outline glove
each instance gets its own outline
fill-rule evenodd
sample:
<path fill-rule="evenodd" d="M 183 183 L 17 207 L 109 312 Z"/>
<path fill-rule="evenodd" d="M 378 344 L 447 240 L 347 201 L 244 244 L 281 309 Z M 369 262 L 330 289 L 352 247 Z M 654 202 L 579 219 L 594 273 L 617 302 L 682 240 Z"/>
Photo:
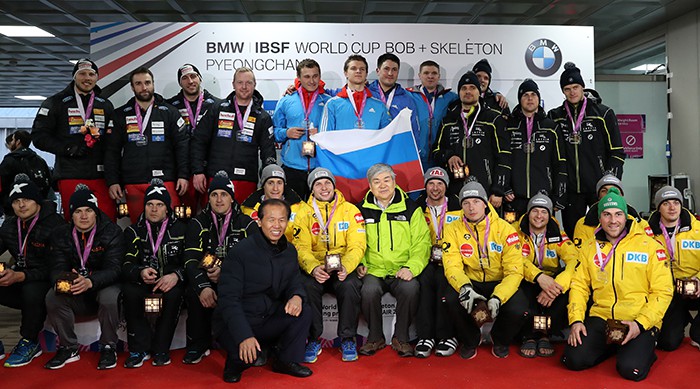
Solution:
<path fill-rule="evenodd" d="M 471 313 L 473 307 L 476 300 L 481 300 L 486 301 L 485 297 L 475 292 L 470 284 L 464 284 L 460 289 L 459 299 L 460 303 L 467 311 L 467 313 Z"/>
<path fill-rule="evenodd" d="M 501 303 L 500 299 L 497 297 L 492 297 L 487 301 L 487 306 L 490 311 L 492 319 L 496 319 L 497 316 L 499 312 Z"/>

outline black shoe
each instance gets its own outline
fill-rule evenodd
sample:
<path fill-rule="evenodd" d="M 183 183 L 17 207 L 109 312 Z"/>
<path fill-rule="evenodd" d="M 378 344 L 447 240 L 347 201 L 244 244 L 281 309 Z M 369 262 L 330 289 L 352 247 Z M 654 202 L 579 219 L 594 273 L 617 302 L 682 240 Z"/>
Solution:
<path fill-rule="evenodd" d="M 272 364 L 272 370 L 275 372 L 303 378 L 312 375 L 312 370 L 307 367 L 295 362 L 284 362 L 277 360 Z"/>
<path fill-rule="evenodd" d="M 183 363 L 186 364 L 196 364 L 200 362 L 203 358 L 210 355 L 210 351 L 211 350 L 207 349 L 203 351 L 193 350 L 188 350 L 183 358 Z"/>
<path fill-rule="evenodd" d="M 242 372 L 246 369 L 245 365 L 241 365 L 240 363 L 234 363 L 233 360 L 227 357 L 224 368 L 223 377 L 224 382 L 231 383 L 236 383 L 240 381 L 242 374 Z"/>
<path fill-rule="evenodd" d="M 269 349 L 264 347 L 262 347 L 260 352 L 257 353 L 257 356 L 255 360 L 252 365 L 252 366 L 257 367 L 261 367 L 266 365 L 268 360 Z"/>
<path fill-rule="evenodd" d="M 496 357 L 502 359 L 508 357 L 509 353 L 509 346 L 507 345 L 495 345 L 494 343 L 492 350 L 492 354 Z"/>
<path fill-rule="evenodd" d="M 115 368 L 117 363 L 117 359 L 116 350 L 110 345 L 104 345 L 100 352 L 100 356 L 97 368 L 99 370 L 103 370 Z"/>
<path fill-rule="evenodd" d="M 171 362 L 170 355 L 167 351 L 162 353 L 155 353 L 152 360 L 152 365 L 155 366 L 162 366 L 169 365 Z"/>
<path fill-rule="evenodd" d="M 46 363 L 44 367 L 48 369 L 59 369 L 65 366 L 66 363 L 71 363 L 80 360 L 78 349 L 71 349 L 63 347 L 60 347 L 54 357 Z"/>
<path fill-rule="evenodd" d="M 477 354 L 477 348 L 475 347 L 468 347 L 462 344 L 462 348 L 460 350 L 460 356 L 461 358 L 469 360 L 475 358 Z"/>

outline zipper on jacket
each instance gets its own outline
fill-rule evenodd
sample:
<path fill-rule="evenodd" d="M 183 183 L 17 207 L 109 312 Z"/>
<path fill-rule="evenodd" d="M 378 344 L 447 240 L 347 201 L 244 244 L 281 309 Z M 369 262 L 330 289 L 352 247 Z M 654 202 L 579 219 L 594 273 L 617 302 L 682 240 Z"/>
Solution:
<path fill-rule="evenodd" d="M 613 258 L 611 258 L 612 263 L 613 267 L 612 269 L 611 280 L 614 296 L 614 302 L 611 307 L 611 312 L 612 318 L 614 321 L 615 317 L 614 310 L 615 310 L 615 306 L 617 302 L 617 292 L 615 286 L 615 257 L 617 253 L 615 251 L 613 254 Z"/>
<path fill-rule="evenodd" d="M 581 193 L 580 173 L 579 170 L 579 161 L 578 144 L 574 144 L 575 152 L 575 159 L 576 175 L 577 193 Z"/>
<path fill-rule="evenodd" d="M 330 252 L 330 231 L 326 230 L 326 232 L 329 236 L 328 242 L 327 240 L 326 242 L 327 250 L 325 251 Z M 328 212 L 328 204 L 327 202 L 325 206 L 326 216 L 328 218 L 330 216 Z M 330 228 L 330 224 L 331 226 L 330 220 L 327 219 L 327 223 Z M 335 239 L 335 236 L 334 237 Z"/>
<path fill-rule="evenodd" d="M 482 282 L 486 282 L 486 270 L 485 270 L 482 258 L 481 252 L 481 248 L 479 242 L 479 234 L 478 229 L 477 224 L 474 224 L 474 230 L 476 237 L 475 236 L 476 241 L 478 257 L 479 257 L 479 262 L 483 275 Z"/>
<path fill-rule="evenodd" d="M 526 152 L 526 194 L 527 198 L 528 198 L 532 197 L 530 193 L 530 157 L 531 153 Z"/>
<path fill-rule="evenodd" d="M 394 250 L 393 241 L 393 234 L 392 221 L 387 218 L 389 223 L 390 233 L 390 250 L 392 251 Z"/>

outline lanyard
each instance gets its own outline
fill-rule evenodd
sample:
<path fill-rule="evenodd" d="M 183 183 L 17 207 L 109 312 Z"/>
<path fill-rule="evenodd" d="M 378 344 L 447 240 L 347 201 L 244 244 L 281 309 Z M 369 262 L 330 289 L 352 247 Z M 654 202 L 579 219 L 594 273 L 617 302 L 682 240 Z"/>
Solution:
<path fill-rule="evenodd" d="M 377 85 L 379 86 L 379 94 L 382 101 L 385 105 L 387 109 L 390 109 L 391 104 L 393 100 L 397 87 L 395 86 L 389 94 L 388 100 L 384 93 L 382 88 L 381 85 Z"/>
<path fill-rule="evenodd" d="M 300 90 L 298 94 L 300 99 L 301 104 L 304 112 L 304 117 L 307 122 L 309 119 L 309 117 L 319 93 L 318 89 L 316 89 L 313 94 L 308 106 L 305 106 L 305 101 L 303 95 L 303 91 Z"/>
<path fill-rule="evenodd" d="M 82 99 L 79 94 L 75 91 L 75 96 L 80 114 L 85 123 L 92 113 L 93 103 L 94 105 L 95 94 L 92 90 L 89 95 L 90 97 L 88 104 L 87 109 L 85 109 L 83 104 Z"/>
<path fill-rule="evenodd" d="M 336 197 L 331 212 L 328 217 L 327 221 L 324 223 L 322 215 L 314 197 L 312 202 L 314 210 L 315 216 L 319 222 L 322 229 L 321 233 L 328 235 L 328 228 L 335 212 L 337 207 L 338 199 L 336 195 Z"/>
<path fill-rule="evenodd" d="M 29 236 L 39 217 L 38 213 L 32 220 L 28 228 L 26 236 L 24 240 L 22 238 L 21 221 L 19 217 L 17 218 L 17 222 L 19 251 L 19 255 L 26 255 L 26 246 Z"/>
<path fill-rule="evenodd" d="M 204 92 L 202 91 L 197 99 L 197 103 L 196 112 L 193 113 L 190 102 L 183 96 L 183 101 L 187 111 L 190 123 L 191 128 L 195 128 L 198 123 L 199 114 L 200 114 L 204 98 Z"/>
<path fill-rule="evenodd" d="M 84 249 L 81 254 L 80 247 L 80 241 L 79 241 L 76 228 L 74 227 L 72 231 L 73 238 L 76 248 L 77 253 L 79 257 L 81 264 L 81 268 L 84 269 L 86 265 L 90 252 L 92 248 L 94 239 L 96 232 L 97 226 L 94 226 L 91 232 L 85 245 Z"/>
<path fill-rule="evenodd" d="M 443 204 L 441 207 L 440 215 L 439 219 L 434 216 L 438 216 L 433 214 L 432 207 L 430 208 L 431 210 L 430 214 L 431 218 L 431 222 L 436 233 L 436 243 L 440 241 L 442 237 L 442 233 L 444 226 L 445 219 L 448 206 L 448 201 L 446 196 Z"/>
<path fill-rule="evenodd" d="M 468 118 L 473 111 L 474 111 L 474 107 L 471 107 L 470 111 L 467 113 L 461 112 L 460 115 L 463 124 L 463 128 L 465 132 L 466 138 L 470 138 L 473 128 L 474 127 L 479 115 L 481 109 L 481 105 L 477 103 L 477 111 L 473 121 L 472 122 L 471 126 L 468 126 Z"/>
<path fill-rule="evenodd" d="M 244 116 L 242 116 L 236 99 L 234 96 L 234 100 L 233 104 L 236 112 L 236 119 L 238 123 L 239 127 L 239 131 L 244 129 L 244 124 L 248 122 L 248 119 L 250 115 L 252 107 L 252 101 L 250 102 L 249 103 L 246 109 Z"/>
<path fill-rule="evenodd" d="M 622 239 L 628 234 L 625 230 L 613 244 L 610 250 L 603 260 L 602 255 L 599 244 L 596 244 L 597 257 L 600 261 L 600 270 L 603 271 L 605 270 L 605 267 L 613 256 L 614 256 L 614 252 L 617 246 Z M 595 232 L 596 234 L 600 230 L 600 226 Z"/>
<path fill-rule="evenodd" d="M 476 240 L 480 258 L 484 258 L 488 257 L 488 240 L 490 229 L 490 220 L 488 216 L 485 217 L 486 224 L 485 228 L 484 243 L 482 247 L 477 233 L 475 231 L 477 230 L 472 230 L 466 217 L 463 216 L 463 220 L 464 224 L 472 236 Z"/>
<path fill-rule="evenodd" d="M 584 97 L 581 109 L 575 123 L 568 104 L 564 104 L 567 114 L 570 120 L 573 127 L 572 131 L 575 135 L 580 131 L 580 127 L 582 122 L 585 115 L 587 104 L 587 98 Z"/>
<path fill-rule="evenodd" d="M 539 240 L 538 235 L 534 234 L 529 234 L 533 244 L 536 248 L 535 252 L 538 263 L 538 268 L 542 270 L 545 254 L 545 236 L 546 235 L 542 234 Z"/>
<path fill-rule="evenodd" d="M 365 87 L 361 93 L 363 93 L 361 104 L 359 108 L 356 105 L 353 97 L 356 92 L 350 89 L 346 89 L 349 91 L 349 99 L 352 106 L 358 119 L 358 121 L 362 121 L 362 117 L 367 98 L 366 89 Z"/>
<path fill-rule="evenodd" d="M 137 102 L 135 104 L 135 108 L 137 120 L 137 124 L 139 129 L 139 131 L 142 136 L 145 130 L 145 126 L 147 126 L 149 122 L 152 110 L 154 104 L 152 103 L 151 103 L 146 111 L 145 117 L 142 118 L 141 113 L 141 109 Z M 143 124 L 146 123 L 145 125 Z"/>
<path fill-rule="evenodd" d="M 670 256 L 670 260 L 673 261 L 675 260 L 675 254 L 674 256 L 676 241 L 676 237 L 679 227 L 678 222 L 675 227 L 671 237 L 670 238 L 665 226 L 659 221 L 659 225 L 664 237 L 668 251 Z"/>
<path fill-rule="evenodd" d="M 223 226 L 220 228 L 217 221 L 217 216 L 212 210 L 211 214 L 213 223 L 216 229 L 218 238 L 218 247 L 223 247 L 225 238 L 232 214 L 232 210 L 229 210 L 224 219 Z"/>
<path fill-rule="evenodd" d="M 159 233 L 156 241 L 153 240 L 152 231 L 151 225 L 149 221 L 146 221 L 146 225 L 148 234 L 148 237 L 147 237 L 151 244 L 153 257 L 157 257 L 157 253 L 165 234 L 167 222 L 168 222 L 168 217 L 166 217 L 161 224 Z"/>
<path fill-rule="evenodd" d="M 534 114 L 533 117 L 526 117 L 526 124 L 527 138 L 527 142 L 525 143 L 531 143 L 531 138 L 533 130 L 534 124 Z"/>

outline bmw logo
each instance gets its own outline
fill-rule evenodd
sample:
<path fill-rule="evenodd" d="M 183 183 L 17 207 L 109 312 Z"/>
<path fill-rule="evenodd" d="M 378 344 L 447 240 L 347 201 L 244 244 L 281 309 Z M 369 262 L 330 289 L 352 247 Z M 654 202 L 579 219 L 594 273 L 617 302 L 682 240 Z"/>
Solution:
<path fill-rule="evenodd" d="M 533 74 L 542 77 L 547 77 L 556 73 L 560 68 L 562 61 L 562 56 L 561 51 L 558 45 L 552 41 L 544 38 L 533 41 L 528 47 L 525 54 L 525 61 L 528 68 Z"/>

